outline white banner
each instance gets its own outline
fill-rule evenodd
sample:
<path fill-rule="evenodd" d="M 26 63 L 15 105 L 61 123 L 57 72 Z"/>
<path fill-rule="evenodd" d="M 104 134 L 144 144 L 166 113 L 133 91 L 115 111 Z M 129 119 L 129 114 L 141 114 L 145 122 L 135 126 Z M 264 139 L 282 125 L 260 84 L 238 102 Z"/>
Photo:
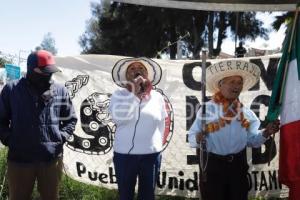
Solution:
<path fill-rule="evenodd" d="M 147 6 L 164 7 L 170 8 L 185 9 L 194 10 L 215 11 L 291 11 L 296 10 L 296 6 L 298 2 L 297 0 L 263 0 L 265 1 L 259 0 L 115 0 L 113 1 L 124 3 L 135 4 Z"/>
<path fill-rule="evenodd" d="M 57 73 L 55 79 L 59 82 L 65 84 L 69 91 L 76 109 L 77 115 L 79 119 L 75 133 L 65 146 L 64 163 L 68 175 L 78 181 L 109 188 L 117 188 L 115 173 L 112 161 L 113 152 L 112 148 L 114 137 L 115 127 L 107 110 L 112 92 L 117 88 L 111 77 L 111 71 L 114 64 L 123 57 L 104 55 L 84 55 L 76 57 L 56 57 L 57 65 L 62 69 L 62 73 Z M 169 128 L 165 133 L 165 144 L 160 175 L 157 185 L 157 194 L 193 197 L 198 197 L 198 159 L 195 149 L 190 148 L 187 141 L 187 133 L 195 117 L 195 113 L 199 108 L 201 97 L 201 61 L 183 60 L 177 61 L 155 60 L 161 65 L 163 72 L 162 78 L 156 89 L 163 93 L 166 104 L 169 109 Z M 248 148 L 248 160 L 250 167 L 248 176 L 250 185 L 250 196 L 278 197 L 287 195 L 287 189 L 278 183 L 278 135 L 275 142 L 271 139 L 259 149 Z M 241 94 L 240 98 L 243 103 L 254 111 L 263 122 L 265 118 L 273 81 L 279 59 L 279 55 L 267 57 L 244 58 L 258 65 L 262 71 L 261 78 L 258 84 L 249 91 Z M 208 60 L 212 64 L 221 60 Z M 272 142 L 275 146 L 270 154 Z M 267 165 L 269 156 L 272 164 Z"/>

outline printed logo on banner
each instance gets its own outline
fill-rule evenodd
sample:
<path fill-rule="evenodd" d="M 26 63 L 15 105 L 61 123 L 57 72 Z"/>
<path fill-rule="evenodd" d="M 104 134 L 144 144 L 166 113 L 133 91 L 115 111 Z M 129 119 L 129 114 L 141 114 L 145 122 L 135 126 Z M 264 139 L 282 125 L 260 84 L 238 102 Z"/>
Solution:
<path fill-rule="evenodd" d="M 87 84 L 89 80 L 89 76 L 87 75 L 78 75 L 77 77 L 72 79 L 71 81 L 67 81 L 65 84 L 65 85 L 69 92 L 69 97 L 70 95 L 71 99 L 75 97 L 75 92 L 76 94 L 79 90 L 81 88 L 86 85 L 87 85 Z"/>
<path fill-rule="evenodd" d="M 100 93 L 96 92 L 88 96 L 82 103 L 80 107 L 80 120 L 82 129 L 86 135 L 86 137 L 80 136 L 74 134 L 70 137 L 66 143 L 67 147 L 75 151 L 80 152 L 87 154 L 97 155 L 106 154 L 112 149 L 113 141 L 114 136 L 116 127 L 112 120 L 108 110 L 110 99 L 111 94 L 107 93 Z M 163 150 L 167 147 L 172 137 L 173 130 L 174 126 L 174 115 L 172 106 L 168 98 L 160 88 L 156 88 L 156 90 L 163 95 L 165 101 L 165 105 L 168 115 L 165 121 L 165 128 L 163 142 Z M 80 75 L 65 83 L 65 85 L 69 92 L 70 97 L 74 98 L 77 92 L 83 87 L 87 85 L 89 80 L 89 76 L 85 75 Z"/>

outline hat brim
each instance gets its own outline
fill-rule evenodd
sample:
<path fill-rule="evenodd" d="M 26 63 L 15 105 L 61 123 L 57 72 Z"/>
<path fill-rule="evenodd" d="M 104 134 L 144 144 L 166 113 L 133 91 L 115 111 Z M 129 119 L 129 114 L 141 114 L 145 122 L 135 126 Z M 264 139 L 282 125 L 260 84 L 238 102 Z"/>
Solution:
<path fill-rule="evenodd" d="M 207 77 L 206 78 L 206 87 L 209 92 L 213 94 L 219 91 L 219 82 L 223 79 L 227 77 L 234 76 L 241 76 L 243 80 L 243 87 L 242 92 L 246 91 L 253 87 L 258 81 L 260 77 L 260 68 L 256 65 L 253 63 L 248 62 L 239 60 L 225 60 L 227 61 L 222 61 L 214 64 L 208 67 L 206 70 Z"/>
<path fill-rule="evenodd" d="M 50 65 L 46 66 L 42 68 L 39 67 L 39 69 L 40 69 L 42 73 L 48 74 L 52 74 L 57 72 L 61 72 L 61 70 L 57 67 L 54 65 Z"/>
<path fill-rule="evenodd" d="M 158 84 L 160 81 L 162 75 L 162 71 L 160 65 L 151 59 L 143 57 L 139 58 L 127 58 L 119 60 L 114 66 L 112 70 L 112 76 L 113 80 L 117 85 L 121 87 L 125 87 L 126 83 L 127 83 L 126 74 L 127 69 L 130 64 L 136 62 L 140 62 L 146 67 L 148 74 L 148 78 L 153 86 Z"/>

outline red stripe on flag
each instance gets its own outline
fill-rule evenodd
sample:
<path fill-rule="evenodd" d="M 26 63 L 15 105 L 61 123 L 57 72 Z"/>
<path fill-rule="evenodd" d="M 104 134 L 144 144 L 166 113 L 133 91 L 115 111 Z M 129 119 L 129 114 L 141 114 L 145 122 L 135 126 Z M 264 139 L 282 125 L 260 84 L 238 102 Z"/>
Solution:
<path fill-rule="evenodd" d="M 294 186 L 295 188 L 295 182 L 298 182 L 300 185 L 300 120 L 294 122 L 283 125 L 280 130 L 280 145 L 279 168 L 279 178 L 281 182 L 282 183 L 288 186 Z"/>
<path fill-rule="evenodd" d="M 300 194 L 300 182 L 292 182 L 289 187 L 289 198 L 287 199 L 292 200 L 299 200 Z"/>

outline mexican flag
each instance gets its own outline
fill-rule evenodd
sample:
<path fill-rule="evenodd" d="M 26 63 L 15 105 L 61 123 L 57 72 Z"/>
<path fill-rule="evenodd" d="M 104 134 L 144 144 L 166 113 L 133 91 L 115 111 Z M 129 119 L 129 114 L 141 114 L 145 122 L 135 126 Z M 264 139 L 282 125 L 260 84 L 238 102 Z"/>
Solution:
<path fill-rule="evenodd" d="M 289 30 L 284 42 L 283 53 L 278 68 L 273 87 L 267 118 L 268 121 L 273 121 L 280 115 L 281 126 L 280 131 L 280 143 L 279 166 L 279 178 L 281 182 L 289 187 L 290 191 L 289 198 L 291 200 L 300 200 L 300 25 L 300 21 L 297 12 L 294 24 Z"/>

